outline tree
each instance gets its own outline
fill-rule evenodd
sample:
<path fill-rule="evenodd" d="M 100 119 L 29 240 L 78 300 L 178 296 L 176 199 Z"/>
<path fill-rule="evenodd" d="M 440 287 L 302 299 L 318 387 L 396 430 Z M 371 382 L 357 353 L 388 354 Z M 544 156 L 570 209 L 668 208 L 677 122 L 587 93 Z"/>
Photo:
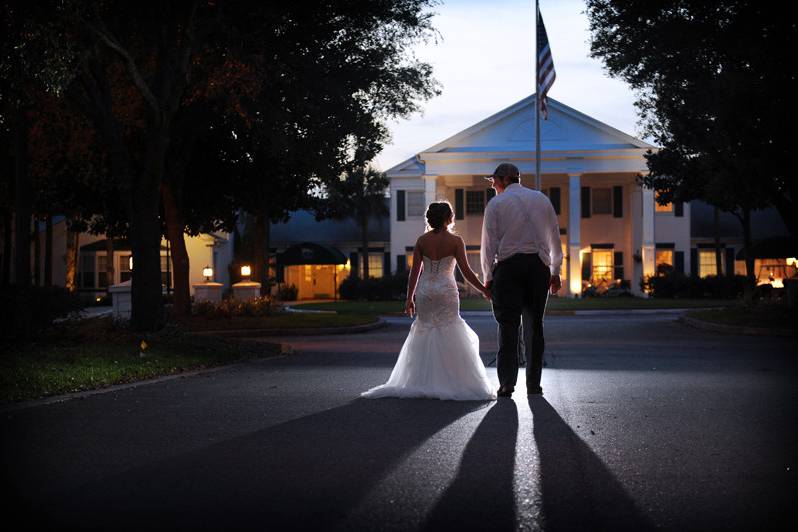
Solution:
<path fill-rule="evenodd" d="M 637 105 L 645 133 L 663 147 L 658 152 L 645 154 L 650 172 L 641 182 L 661 191 L 660 201 L 701 199 L 738 217 L 742 225 L 746 250 L 751 250 L 751 211 L 772 205 L 777 208 L 794 238 L 798 233 L 795 201 L 798 196 L 798 181 L 787 168 L 791 142 L 779 136 L 782 117 L 794 110 L 795 73 L 784 65 L 792 58 L 786 57 L 797 32 L 793 16 L 749 0 L 730 0 L 722 3 L 688 0 L 663 2 L 587 0 L 591 34 L 591 56 L 603 59 L 610 74 L 626 80 L 638 93 Z M 746 296 L 750 301 L 753 284 L 753 256 L 746 254 L 748 281 Z"/>
<path fill-rule="evenodd" d="M 328 181 L 326 191 L 326 197 L 322 207 L 317 214 L 317 218 L 329 217 L 338 219 L 353 218 L 361 232 L 363 279 L 369 279 L 368 244 L 369 218 L 383 216 L 389 214 L 385 199 L 385 192 L 390 182 L 385 174 L 376 170 L 370 166 L 356 166 L 347 169 L 340 179 Z"/>

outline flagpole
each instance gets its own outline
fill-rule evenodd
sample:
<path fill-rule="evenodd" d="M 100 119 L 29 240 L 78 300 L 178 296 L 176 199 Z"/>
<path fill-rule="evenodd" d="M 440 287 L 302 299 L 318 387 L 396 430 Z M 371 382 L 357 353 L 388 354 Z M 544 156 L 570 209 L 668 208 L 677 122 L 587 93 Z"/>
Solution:
<path fill-rule="evenodd" d="M 536 130 L 536 171 L 535 188 L 540 191 L 541 189 L 541 176 L 540 172 L 541 168 L 540 153 L 541 146 L 540 137 L 540 96 L 539 73 L 539 53 L 538 30 L 537 23 L 539 20 L 539 2 L 536 0 L 535 3 L 536 8 L 535 23 L 535 104 Z"/>

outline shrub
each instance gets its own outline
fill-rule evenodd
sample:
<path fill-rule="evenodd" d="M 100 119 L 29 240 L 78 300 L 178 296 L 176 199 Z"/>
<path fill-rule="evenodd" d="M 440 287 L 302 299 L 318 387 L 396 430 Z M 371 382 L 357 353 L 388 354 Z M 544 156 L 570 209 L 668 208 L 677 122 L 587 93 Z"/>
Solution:
<path fill-rule="evenodd" d="M 742 295 L 746 281 L 745 276 L 738 275 L 732 276 L 710 276 L 702 278 L 695 276 L 687 276 L 674 270 L 665 274 L 646 278 L 641 281 L 641 287 L 654 297 L 663 298 L 707 298 L 730 299 L 736 298 Z"/>
<path fill-rule="evenodd" d="M 29 338 L 52 325 L 56 319 L 66 317 L 81 310 L 83 306 L 78 295 L 69 293 L 65 288 L 56 286 L 48 287 L 24 286 L 12 284 L 3 288 L 0 292 L 0 337 L 8 339 L 20 339 Z"/>
<path fill-rule="evenodd" d="M 224 299 L 218 305 L 209 301 L 203 301 L 197 302 L 192 305 L 192 314 L 213 319 L 223 318 L 228 319 L 239 316 L 250 316 L 257 317 L 270 315 L 279 310 L 280 306 L 272 296 L 262 296 L 249 301 L 241 301 L 230 298 Z"/>
<path fill-rule="evenodd" d="M 298 288 L 293 284 L 287 285 L 283 284 L 279 286 L 277 293 L 277 298 L 281 301 L 295 301 L 298 296 Z"/>
<path fill-rule="evenodd" d="M 349 277 L 342 282 L 340 289 L 340 294 L 343 299 L 352 300 L 404 300 L 406 296 L 408 278 L 406 273 L 390 275 L 379 278 L 370 277 L 369 279 L 362 279 L 354 277 Z"/>

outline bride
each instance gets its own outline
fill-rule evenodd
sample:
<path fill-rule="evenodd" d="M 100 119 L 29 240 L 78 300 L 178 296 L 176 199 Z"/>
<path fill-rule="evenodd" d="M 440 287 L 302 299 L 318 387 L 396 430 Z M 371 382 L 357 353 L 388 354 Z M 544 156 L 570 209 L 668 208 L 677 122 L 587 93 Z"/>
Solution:
<path fill-rule="evenodd" d="M 451 206 L 446 200 L 429 204 L 426 214 L 429 230 L 418 238 L 415 246 L 407 293 L 406 312 L 410 317 L 417 313 L 388 381 L 361 394 L 367 398 L 390 397 L 420 397 L 459 400 L 487 400 L 496 398 L 479 354 L 479 337 L 459 315 L 459 294 L 454 274 L 455 264 L 459 267 L 465 279 L 489 298 L 489 293 L 468 265 L 463 238 L 449 232 L 454 220 Z"/>

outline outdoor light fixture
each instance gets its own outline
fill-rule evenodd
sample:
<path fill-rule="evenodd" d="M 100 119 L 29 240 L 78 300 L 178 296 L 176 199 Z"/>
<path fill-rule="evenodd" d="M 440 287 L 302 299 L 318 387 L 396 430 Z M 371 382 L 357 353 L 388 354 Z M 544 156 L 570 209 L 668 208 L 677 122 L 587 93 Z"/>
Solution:
<path fill-rule="evenodd" d="M 242 277 L 249 278 L 251 274 L 251 267 L 248 265 L 243 265 L 241 268 L 241 273 Z"/>
<path fill-rule="evenodd" d="M 791 258 L 787 258 L 786 261 L 787 266 L 791 266 L 796 264 L 796 262 L 798 262 L 795 257 L 789 257 Z"/>
<path fill-rule="evenodd" d="M 133 259 L 132 254 L 129 258 L 129 270 L 132 271 L 133 271 Z"/>
<path fill-rule="evenodd" d="M 206 282 L 210 282 L 213 276 L 213 268 L 209 266 L 207 266 L 203 269 L 202 274 L 205 278 Z"/>

